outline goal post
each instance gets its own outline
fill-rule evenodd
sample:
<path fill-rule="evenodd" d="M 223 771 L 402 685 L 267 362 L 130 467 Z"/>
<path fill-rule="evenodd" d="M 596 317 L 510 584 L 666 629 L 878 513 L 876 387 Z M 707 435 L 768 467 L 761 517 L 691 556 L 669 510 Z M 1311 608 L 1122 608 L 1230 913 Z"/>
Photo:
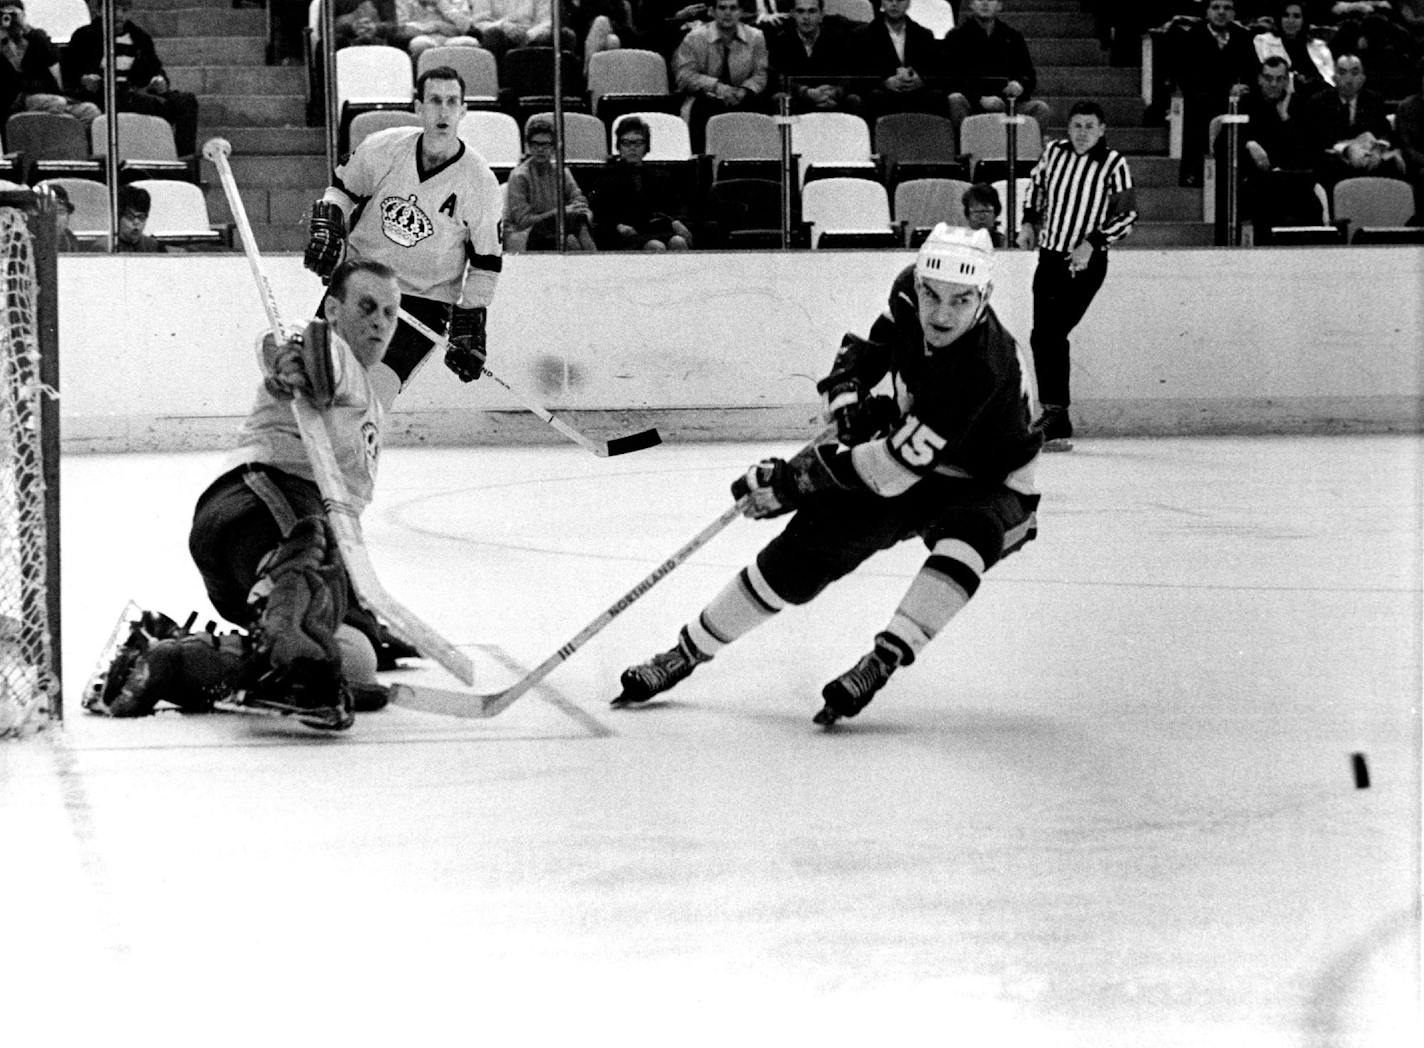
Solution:
<path fill-rule="evenodd" d="M 3 260 L 4 310 L 3 348 L 0 352 L 0 525 L 0 738 L 18 735 L 62 716 L 60 621 L 60 584 L 58 352 L 55 198 L 45 190 L 0 189 L 0 256 Z"/>

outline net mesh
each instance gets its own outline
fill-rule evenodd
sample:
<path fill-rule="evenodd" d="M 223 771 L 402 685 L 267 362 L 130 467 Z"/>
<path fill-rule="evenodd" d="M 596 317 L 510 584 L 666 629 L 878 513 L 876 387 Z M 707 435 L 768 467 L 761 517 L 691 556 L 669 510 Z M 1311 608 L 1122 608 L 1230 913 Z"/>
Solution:
<path fill-rule="evenodd" d="M 41 381 L 37 312 L 38 288 L 34 245 L 23 210 L 0 206 L 0 257 L 3 261 L 5 319 L 0 366 L 0 498 L 0 737 L 19 734 L 43 724 L 59 688 L 53 661 L 48 609 L 47 522 L 41 400 L 46 392 Z"/>

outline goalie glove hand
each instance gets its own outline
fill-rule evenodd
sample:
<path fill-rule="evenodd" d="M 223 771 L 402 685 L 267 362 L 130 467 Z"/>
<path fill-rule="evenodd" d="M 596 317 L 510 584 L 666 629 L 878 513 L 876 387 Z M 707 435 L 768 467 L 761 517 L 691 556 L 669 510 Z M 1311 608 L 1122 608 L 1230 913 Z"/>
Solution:
<path fill-rule="evenodd" d="M 795 510 L 813 495 L 842 486 L 834 477 L 817 448 L 811 446 L 789 460 L 771 458 L 760 461 L 732 483 L 731 492 L 743 515 L 751 519 L 769 519 Z"/>
<path fill-rule="evenodd" d="M 485 307 L 463 308 L 456 306 L 453 311 L 449 329 L 449 337 L 445 360 L 446 365 L 463 383 L 477 380 L 483 371 L 486 355 L 486 334 L 485 330 L 486 312 Z"/>
<path fill-rule="evenodd" d="M 345 218 L 341 208 L 331 201 L 323 199 L 313 203 L 310 218 L 310 238 L 304 256 L 304 266 L 327 283 L 340 261 L 346 238 Z"/>

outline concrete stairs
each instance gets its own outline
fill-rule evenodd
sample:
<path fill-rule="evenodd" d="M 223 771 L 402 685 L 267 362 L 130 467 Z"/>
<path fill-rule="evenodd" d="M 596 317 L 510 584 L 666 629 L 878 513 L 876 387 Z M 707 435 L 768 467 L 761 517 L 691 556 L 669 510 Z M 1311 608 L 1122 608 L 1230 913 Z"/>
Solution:
<path fill-rule="evenodd" d="M 305 126 L 306 71 L 300 67 L 267 65 L 267 12 L 262 9 L 233 9 L 229 0 L 147 0 L 132 17 L 155 35 L 160 52 L 175 85 L 200 97 L 200 141 L 219 134 L 233 145 L 232 164 L 259 245 L 266 251 L 299 251 L 305 246 L 307 210 L 328 179 L 322 130 Z M 1067 108 L 1078 98 L 1096 98 L 1107 110 L 1110 142 L 1128 155 L 1138 189 L 1141 220 L 1124 248 L 1211 243 L 1211 228 L 1201 221 L 1201 191 L 1178 188 L 1176 162 L 1167 158 L 1167 129 L 1143 124 L 1139 68 L 1109 66 L 1105 50 L 1095 36 L 1093 21 L 1077 0 L 1017 0 L 1003 18 L 1026 34 L 1040 76 L 1038 95 L 1053 107 L 1055 119 L 1066 123 Z M 209 210 L 215 221 L 230 221 L 228 208 L 211 170 L 204 171 Z M 1044 129 L 1047 135 L 1063 135 L 1062 124 Z"/>

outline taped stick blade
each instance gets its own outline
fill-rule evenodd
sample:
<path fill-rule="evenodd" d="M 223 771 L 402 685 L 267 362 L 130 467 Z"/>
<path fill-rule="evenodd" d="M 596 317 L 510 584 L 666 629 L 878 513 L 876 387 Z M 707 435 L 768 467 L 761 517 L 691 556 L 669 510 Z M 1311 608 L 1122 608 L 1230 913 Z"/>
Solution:
<path fill-rule="evenodd" d="M 606 443 L 608 457 L 631 453 L 659 445 L 662 441 L 661 437 L 655 427 L 640 432 L 612 439 Z"/>

